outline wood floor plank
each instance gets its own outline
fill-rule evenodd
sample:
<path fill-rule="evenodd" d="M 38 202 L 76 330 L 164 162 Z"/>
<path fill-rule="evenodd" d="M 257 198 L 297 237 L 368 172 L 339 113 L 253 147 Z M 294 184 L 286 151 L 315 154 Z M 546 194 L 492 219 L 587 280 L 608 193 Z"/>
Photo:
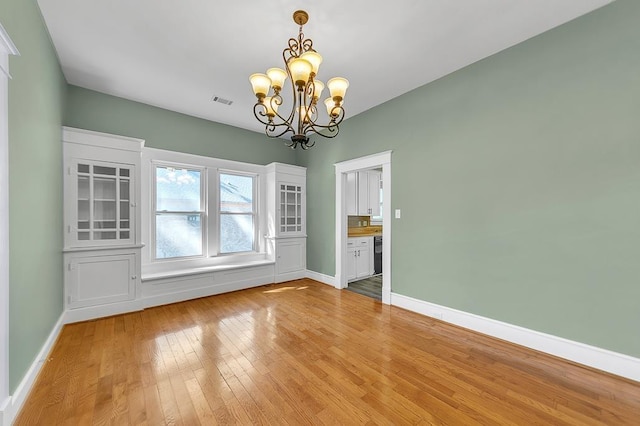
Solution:
<path fill-rule="evenodd" d="M 105 425 L 109 424 L 154 425 L 340 424 L 509 425 L 640 425 L 640 384 L 601 372 L 368 299 L 362 296 L 305 279 L 193 300 L 132 313 L 64 326 L 16 421 L 15 425 Z"/>

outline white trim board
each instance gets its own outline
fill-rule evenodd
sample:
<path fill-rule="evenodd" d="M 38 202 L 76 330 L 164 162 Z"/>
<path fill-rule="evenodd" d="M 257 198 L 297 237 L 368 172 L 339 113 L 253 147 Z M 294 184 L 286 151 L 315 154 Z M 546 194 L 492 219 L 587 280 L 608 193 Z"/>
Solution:
<path fill-rule="evenodd" d="M 9 201 L 8 168 L 9 160 L 8 109 L 8 82 L 11 77 L 9 71 L 9 55 L 19 55 L 19 51 L 0 22 L 0 426 L 8 423 L 5 414 L 10 405 L 9 372 Z"/>
<path fill-rule="evenodd" d="M 391 304 L 402 308 L 452 324 L 513 343 L 549 354 L 590 367 L 640 382 L 640 359 L 581 343 L 480 316 L 398 294 L 391 293 Z"/>
<path fill-rule="evenodd" d="M 330 286 L 335 287 L 336 285 L 336 281 L 335 277 L 334 277 L 317 272 L 309 270 L 306 270 L 306 277 L 308 278 Z"/>
<path fill-rule="evenodd" d="M 346 188 L 347 173 L 374 168 L 382 167 L 382 178 L 384 195 L 383 210 L 383 222 L 382 233 L 383 241 L 382 268 L 383 274 L 382 303 L 390 305 L 391 293 L 391 203 L 392 199 L 391 188 L 391 157 L 392 151 L 386 151 L 342 162 L 334 164 L 335 170 L 335 186 L 336 202 L 335 221 L 336 225 L 335 232 L 335 265 L 336 274 L 333 285 L 338 289 L 347 287 L 346 260 L 347 227 Z"/>
<path fill-rule="evenodd" d="M 41 349 L 11 397 L 8 403 L 0 413 L 0 425 L 11 425 L 15 419 L 31 390 L 38 376 L 54 345 L 58 338 L 64 324 L 64 311 L 57 321 Z"/>

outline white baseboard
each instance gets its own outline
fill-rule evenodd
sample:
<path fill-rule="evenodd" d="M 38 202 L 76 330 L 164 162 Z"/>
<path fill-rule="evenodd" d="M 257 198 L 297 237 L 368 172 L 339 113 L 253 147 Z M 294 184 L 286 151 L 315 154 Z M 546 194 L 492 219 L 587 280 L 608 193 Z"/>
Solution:
<path fill-rule="evenodd" d="M 412 311 L 513 343 L 553 355 L 587 366 L 640 382 L 640 359 L 582 343 L 547 334 L 480 316 L 398 294 L 392 292 L 390 304 Z"/>
<path fill-rule="evenodd" d="M 213 285 L 205 287 L 189 289 L 182 291 L 147 296 L 141 299 L 145 309 L 151 307 L 158 306 L 190 300 L 203 297 L 206 297 L 229 292 L 247 289 L 263 285 L 273 283 L 272 277 L 262 277 L 249 279 L 228 283 Z"/>
<path fill-rule="evenodd" d="M 10 404 L 11 399 L 10 397 L 6 397 L 3 401 L 0 401 L 0 426 L 7 425 L 11 424 L 10 420 L 8 417 L 8 408 Z"/>
<path fill-rule="evenodd" d="M 307 270 L 306 273 L 306 277 L 322 283 L 325 284 L 335 287 L 335 281 L 336 283 L 335 277 L 334 277 L 316 272 L 315 271 Z"/>
<path fill-rule="evenodd" d="M 11 425 L 15 420 L 15 418 L 22 407 L 40 371 L 55 343 L 61 331 L 64 324 L 64 312 L 59 318 L 41 349 L 30 367 L 16 389 L 14 394 L 9 397 L 0 408 L 3 408 L 0 412 L 0 425 Z"/>
<path fill-rule="evenodd" d="M 143 309 L 143 305 L 140 300 L 134 300 L 130 301 L 127 301 L 102 305 L 72 309 L 67 309 L 64 313 L 64 324 L 67 324 L 84 321 L 116 315 L 142 310 Z"/>

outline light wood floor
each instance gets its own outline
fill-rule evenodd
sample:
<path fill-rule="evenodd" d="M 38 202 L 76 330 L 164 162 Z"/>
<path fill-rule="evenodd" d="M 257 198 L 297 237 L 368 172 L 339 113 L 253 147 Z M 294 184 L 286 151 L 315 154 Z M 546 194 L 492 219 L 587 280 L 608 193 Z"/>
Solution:
<path fill-rule="evenodd" d="M 277 425 L 338 424 L 561 425 L 640 425 L 640 384 L 600 373 L 381 303 L 361 295 L 308 280 L 300 280 L 149 309 L 145 311 L 65 326 L 15 425 L 159 424 L 273 424 Z"/>

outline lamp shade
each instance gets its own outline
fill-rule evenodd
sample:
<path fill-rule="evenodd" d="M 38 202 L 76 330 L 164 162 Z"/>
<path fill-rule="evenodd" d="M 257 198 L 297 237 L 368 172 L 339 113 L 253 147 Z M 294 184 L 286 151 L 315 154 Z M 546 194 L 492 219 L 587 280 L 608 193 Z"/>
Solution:
<path fill-rule="evenodd" d="M 312 72 L 316 75 L 318 74 L 318 70 L 320 65 L 321 64 L 323 59 L 321 55 L 318 53 L 314 51 L 308 51 L 299 56 L 301 57 L 299 58 L 306 60 L 310 62 L 312 66 Z"/>
<path fill-rule="evenodd" d="M 287 73 L 283 69 L 279 68 L 271 68 L 267 70 L 267 75 L 271 81 L 271 85 L 275 91 L 280 91 L 284 85 L 284 81 L 285 81 L 287 77 Z"/>
<path fill-rule="evenodd" d="M 346 91 L 349 85 L 348 80 L 340 77 L 331 78 L 327 83 L 330 93 L 331 97 L 335 100 L 339 101 L 344 99 Z"/>
<path fill-rule="evenodd" d="M 264 100 L 264 105 L 266 109 L 266 115 L 270 118 L 274 118 L 277 112 L 279 103 L 274 98 L 270 97 L 265 97 Z"/>
<path fill-rule="evenodd" d="M 250 80 L 255 95 L 260 99 L 264 98 L 268 93 L 271 85 L 271 81 L 267 75 L 259 73 L 255 73 L 250 76 Z"/>
<path fill-rule="evenodd" d="M 326 107 L 328 115 L 331 117 L 335 118 L 339 115 L 339 111 L 338 107 L 342 106 L 342 101 L 336 104 L 336 102 L 331 97 L 325 99 L 324 103 Z"/>
<path fill-rule="evenodd" d="M 312 95 L 312 100 L 316 101 L 320 97 L 322 92 L 324 88 L 324 83 L 320 82 L 322 81 L 316 80 L 314 78 L 313 85 L 314 89 Z"/>
<path fill-rule="evenodd" d="M 292 76 L 292 78 L 299 90 L 305 86 L 308 80 L 312 70 L 312 66 L 310 62 L 304 59 L 297 57 L 298 58 L 293 58 L 288 62 L 288 66 Z"/>

